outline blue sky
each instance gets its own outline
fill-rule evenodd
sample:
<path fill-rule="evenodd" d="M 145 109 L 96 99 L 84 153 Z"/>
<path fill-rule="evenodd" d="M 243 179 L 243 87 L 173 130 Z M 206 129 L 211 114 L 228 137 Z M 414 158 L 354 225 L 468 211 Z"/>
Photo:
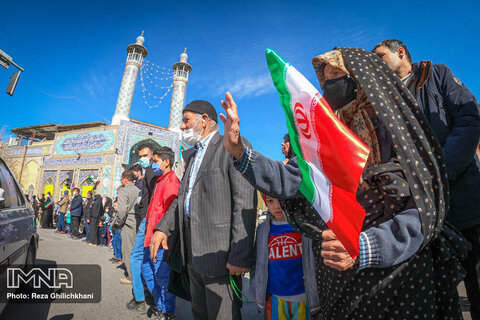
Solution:
<path fill-rule="evenodd" d="M 395 38 L 403 40 L 409 48 L 414 61 L 427 60 L 447 64 L 476 96 L 480 97 L 480 62 L 478 58 L 480 33 L 477 22 L 480 5 L 479 1 L 380 1 L 310 1 L 218 1 L 26 1 L 19 0 L 3 3 L 0 13 L 0 47 L 25 69 L 13 98 L 4 93 L 14 68 L 7 70 L 0 67 L 0 134 L 4 140 L 10 134 L 8 129 L 44 123 L 70 124 L 97 121 L 110 121 L 113 115 L 126 57 L 126 48 L 144 29 L 149 61 L 169 69 L 186 47 L 193 68 L 187 90 L 187 102 L 197 99 L 210 100 L 219 112 L 223 111 L 220 104 L 226 90 L 231 91 L 239 106 L 242 134 L 249 139 L 255 148 L 275 159 L 282 159 L 280 142 L 287 131 L 283 113 L 265 61 L 264 50 L 271 47 L 286 59 L 318 87 L 311 61 L 313 57 L 336 47 L 352 46 L 370 49 L 382 39 Z M 151 109 L 145 104 L 138 79 L 130 117 L 136 119 L 167 127 L 170 102 L 169 94 L 158 108 Z M 150 92 L 158 96 L 164 92 L 145 82 Z M 149 104 L 156 104 L 151 98 Z"/>

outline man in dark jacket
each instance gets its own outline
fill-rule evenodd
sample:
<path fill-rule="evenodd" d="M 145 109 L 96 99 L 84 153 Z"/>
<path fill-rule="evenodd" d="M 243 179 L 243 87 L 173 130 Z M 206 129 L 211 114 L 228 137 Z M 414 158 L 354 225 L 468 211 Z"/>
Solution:
<path fill-rule="evenodd" d="M 403 82 L 416 99 L 441 145 L 445 157 L 450 184 L 450 209 L 445 220 L 454 225 L 472 245 L 472 250 L 468 258 L 462 263 L 467 273 L 465 283 L 472 319 L 480 319 L 480 252 L 480 164 L 476 151 L 480 137 L 480 115 L 478 105 L 474 96 L 460 80 L 454 76 L 450 69 L 445 65 L 424 61 L 412 64 L 411 57 L 407 47 L 401 41 L 392 39 L 383 41 L 376 45 L 373 51 L 384 60 Z"/>
<path fill-rule="evenodd" d="M 145 219 L 150 200 L 154 189 L 156 180 L 156 176 L 152 168 L 153 156 L 154 151 L 152 146 L 147 143 L 146 144 L 140 145 L 138 154 L 139 156 L 139 164 L 143 169 L 143 173 L 139 179 L 137 174 L 137 182 L 134 184 L 141 190 L 140 195 L 141 199 L 136 214 L 137 228 L 137 232 L 143 220 Z"/>
<path fill-rule="evenodd" d="M 82 216 L 83 212 L 83 200 L 80 194 L 80 190 L 78 188 L 74 188 L 73 193 L 74 197 L 70 206 L 70 210 L 72 227 L 72 233 L 71 238 L 77 240 L 79 239 L 79 228 L 80 220 Z"/>

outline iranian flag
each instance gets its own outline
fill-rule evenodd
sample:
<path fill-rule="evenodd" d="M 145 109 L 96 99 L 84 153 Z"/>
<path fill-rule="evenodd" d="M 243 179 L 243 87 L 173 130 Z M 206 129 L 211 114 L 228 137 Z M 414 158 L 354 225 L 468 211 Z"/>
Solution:
<path fill-rule="evenodd" d="M 98 177 L 89 176 L 90 179 L 96 184 L 98 184 L 100 182 Z"/>
<path fill-rule="evenodd" d="M 49 198 L 47 198 L 47 200 L 44 204 L 44 208 L 48 208 L 53 205 L 53 199 Z"/>
<path fill-rule="evenodd" d="M 281 103 L 286 116 L 291 145 L 297 157 L 298 165 L 302 173 L 302 182 L 300 186 L 300 191 L 313 206 L 319 214 L 353 258 L 359 254 L 359 237 L 365 216 L 365 211 L 356 200 L 356 193 L 369 153 L 369 148 L 337 118 L 321 93 L 301 74 L 285 60 L 272 50 L 267 48 L 266 53 L 267 62 L 274 84 L 280 96 Z"/>

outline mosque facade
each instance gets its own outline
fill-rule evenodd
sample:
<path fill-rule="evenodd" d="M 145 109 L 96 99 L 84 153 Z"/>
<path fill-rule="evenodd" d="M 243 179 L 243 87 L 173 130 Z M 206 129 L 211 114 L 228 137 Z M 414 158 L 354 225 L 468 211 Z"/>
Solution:
<path fill-rule="evenodd" d="M 64 191 L 74 187 L 80 188 L 83 197 L 90 189 L 103 196 L 116 197 L 122 171 L 138 161 L 138 148 L 141 144 L 150 143 L 155 149 L 166 145 L 176 152 L 175 172 L 181 177 L 183 170 L 182 151 L 187 147 L 181 140 L 179 115 L 184 105 L 188 76 L 192 69 L 188 63 L 186 52 L 181 54 L 180 61 L 174 64 L 173 86 L 169 126 L 166 128 L 129 118 L 137 77 L 148 50 L 143 45 L 145 40 L 142 33 L 135 42 L 127 47 L 127 59 L 115 110 L 111 124 L 101 122 L 67 125 L 46 124 L 14 129 L 10 130 L 17 136 L 2 151 L 1 156 L 16 176 L 24 192 L 30 195 L 38 195 L 50 192 L 56 200 Z"/>

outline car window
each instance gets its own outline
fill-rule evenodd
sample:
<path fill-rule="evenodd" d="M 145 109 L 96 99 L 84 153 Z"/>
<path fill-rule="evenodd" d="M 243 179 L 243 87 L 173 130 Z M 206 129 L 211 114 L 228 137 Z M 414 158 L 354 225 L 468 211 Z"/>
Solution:
<path fill-rule="evenodd" d="M 0 208 L 10 208 L 23 207 L 25 204 L 24 199 L 18 186 L 16 182 L 7 168 L 4 162 L 0 160 L 0 187 L 3 191 L 3 201 L 0 200 Z"/>

